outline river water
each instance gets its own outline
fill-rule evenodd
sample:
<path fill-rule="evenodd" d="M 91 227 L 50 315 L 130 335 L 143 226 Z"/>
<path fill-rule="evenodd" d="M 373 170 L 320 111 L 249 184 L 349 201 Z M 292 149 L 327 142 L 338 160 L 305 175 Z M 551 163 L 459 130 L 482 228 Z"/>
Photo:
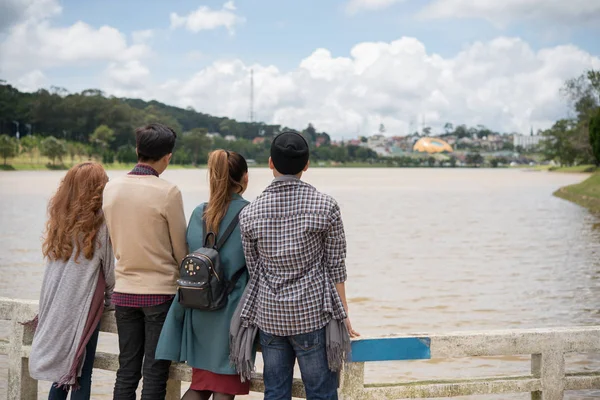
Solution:
<path fill-rule="evenodd" d="M 348 240 L 348 293 L 353 326 L 364 335 L 371 336 L 420 332 L 437 333 L 451 331 L 589 325 L 600 324 L 600 221 L 586 210 L 551 195 L 559 187 L 581 181 L 585 176 L 501 169 L 312 169 L 304 176 L 308 182 L 337 199 L 341 206 Z M 45 220 L 45 206 L 64 172 L 0 172 L 0 296 L 33 299 L 38 296 L 43 274 L 40 240 Z M 374 364 L 367 367 L 367 382 L 391 382 L 446 378 L 521 374 L 529 372 L 529 358 L 516 357 L 474 358 L 457 360 Z M 206 170 L 168 170 L 163 177 L 177 184 L 183 193 L 188 218 L 195 206 L 208 198 Z M 250 186 L 245 197 L 251 201 L 271 180 L 270 170 L 253 168 L 250 173 Z M 110 398 L 114 374 L 97 370 L 94 376 L 94 398 Z M 590 355 L 573 355 L 567 361 L 568 370 L 598 369 L 600 358 Z M 114 335 L 102 335 L 99 347 L 102 351 L 116 351 L 116 341 Z M 0 356 L 0 397 L 5 396 L 6 359 Z M 570 399 L 600 398 L 600 392 L 568 393 Z M 473 397 L 471 398 L 506 399 L 529 399 L 528 395 Z M 44 398 L 48 385 L 40 384 L 40 398 Z M 110 178 L 121 175 L 124 171 L 109 171 Z M 7 335 L 6 324 L 0 326 L 0 335 Z"/>

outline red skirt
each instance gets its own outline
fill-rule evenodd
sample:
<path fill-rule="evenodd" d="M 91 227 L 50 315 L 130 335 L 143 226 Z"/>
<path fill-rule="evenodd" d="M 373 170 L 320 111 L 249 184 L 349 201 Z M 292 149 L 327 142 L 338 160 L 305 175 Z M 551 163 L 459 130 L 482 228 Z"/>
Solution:
<path fill-rule="evenodd" d="M 209 391 L 232 395 L 245 395 L 249 394 L 250 385 L 249 381 L 242 383 L 239 375 L 233 375 L 217 374 L 207 370 L 192 368 L 192 381 L 190 389 L 200 391 Z"/>

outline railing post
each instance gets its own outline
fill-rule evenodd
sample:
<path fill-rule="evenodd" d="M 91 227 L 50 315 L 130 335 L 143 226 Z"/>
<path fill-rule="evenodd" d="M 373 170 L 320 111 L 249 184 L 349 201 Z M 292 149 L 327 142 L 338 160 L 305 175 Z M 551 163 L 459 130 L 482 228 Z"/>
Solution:
<path fill-rule="evenodd" d="M 181 381 L 172 379 L 167 380 L 167 391 L 166 395 L 165 400 L 177 400 L 181 399 Z"/>
<path fill-rule="evenodd" d="M 12 325 L 12 330 L 10 338 L 8 354 L 8 372 L 7 395 L 7 400 L 37 400 L 38 396 L 38 382 L 29 376 L 28 358 L 23 358 L 23 345 L 30 345 L 33 337 L 33 332 L 28 328 L 22 325 L 18 317 L 17 312 L 13 312 Z"/>
<path fill-rule="evenodd" d="M 340 400 L 362 400 L 365 398 L 364 393 L 364 363 L 346 363 L 341 373 L 340 388 Z"/>
<path fill-rule="evenodd" d="M 531 373 L 533 377 L 541 379 L 542 361 L 542 354 L 532 354 L 531 359 Z M 542 400 L 542 391 L 531 392 L 531 400 Z"/>
<path fill-rule="evenodd" d="M 542 400 L 562 400 L 564 395 L 565 385 L 565 357 L 562 349 L 558 348 L 558 349 L 547 350 L 542 354 L 541 369 L 542 393 L 543 393 Z"/>

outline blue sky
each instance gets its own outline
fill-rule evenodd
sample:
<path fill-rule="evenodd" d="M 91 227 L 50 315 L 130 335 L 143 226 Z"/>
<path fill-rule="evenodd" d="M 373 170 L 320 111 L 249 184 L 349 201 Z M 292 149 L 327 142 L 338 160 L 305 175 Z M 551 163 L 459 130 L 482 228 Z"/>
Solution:
<path fill-rule="evenodd" d="M 205 56 L 189 68 L 205 65 L 218 58 L 239 58 L 248 63 L 274 64 L 285 70 L 293 68 L 317 48 L 327 48 L 336 56 L 347 56 L 349 51 L 356 43 L 368 41 L 391 41 L 404 36 L 416 37 L 426 45 L 429 51 L 449 57 L 471 42 L 490 40 L 500 35 L 521 37 L 535 49 L 563 44 L 573 43 L 593 54 L 600 55 L 600 42 L 593 33 L 600 34 L 600 26 L 592 24 L 557 26 L 554 21 L 516 19 L 507 26 L 497 26 L 483 19 L 444 19 L 428 20 L 419 17 L 419 13 L 429 1 L 421 0 L 400 2 L 384 9 L 366 11 L 352 14 L 347 11 L 347 1 L 323 1 L 315 0 L 289 1 L 263 0 L 239 0 L 235 2 L 236 12 L 247 20 L 235 27 L 235 35 L 229 35 L 224 27 L 192 34 L 184 30 L 170 30 L 169 15 L 173 12 L 183 15 L 195 10 L 201 5 L 219 10 L 225 2 L 185 0 L 154 2 L 150 8 L 147 1 L 137 0 L 120 1 L 116 0 L 93 1 L 62 0 L 63 13 L 56 21 L 61 25 L 70 25 L 80 20 L 94 26 L 111 25 L 126 34 L 136 31 L 150 29 L 155 31 L 155 48 L 163 62 L 177 65 L 188 52 L 197 51 Z"/>
<path fill-rule="evenodd" d="M 503 131 L 522 131 L 533 125 L 542 128 L 569 111 L 557 92 L 561 82 L 590 68 L 600 68 L 600 20 L 600 3 L 586 0 L 507 0 L 503 2 L 488 0 L 396 0 L 276 1 L 272 0 L 202 1 L 185 0 L 165 2 L 100 0 L 5 0 L 0 6 L 0 76 L 25 91 L 55 85 L 75 91 L 93 87 L 118 96 L 153 98 L 180 106 L 191 106 L 201 111 L 242 119 L 247 118 L 249 106 L 249 70 L 255 70 L 256 112 L 261 120 L 295 126 L 312 122 L 337 135 L 371 131 L 383 121 L 391 134 L 405 134 L 412 121 L 426 120 L 426 125 L 441 126 L 447 121 L 458 123 L 482 123 Z"/>

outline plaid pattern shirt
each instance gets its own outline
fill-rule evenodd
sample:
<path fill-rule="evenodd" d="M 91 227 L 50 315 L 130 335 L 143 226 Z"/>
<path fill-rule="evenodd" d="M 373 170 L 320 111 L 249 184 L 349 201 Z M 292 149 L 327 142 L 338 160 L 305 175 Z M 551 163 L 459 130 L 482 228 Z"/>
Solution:
<path fill-rule="evenodd" d="M 292 176 L 284 176 L 275 179 L 257 199 L 244 209 L 240 215 L 240 226 L 247 267 L 252 278 L 249 284 L 247 300 L 243 306 L 241 317 L 246 323 L 256 325 L 265 332 L 279 336 L 291 336 L 314 331 L 322 328 L 333 318 L 341 320 L 346 318 L 344 307 L 335 287 L 336 283 L 344 282 L 347 277 L 345 262 L 346 252 L 346 240 L 339 206 L 333 198 L 317 191 L 314 187 Z"/>
<path fill-rule="evenodd" d="M 123 307 L 142 308 L 151 307 L 166 303 L 175 297 L 172 295 L 160 295 L 134 294 L 120 293 L 114 292 L 112 299 L 112 305 Z M 159 176 L 158 172 L 153 168 L 148 165 L 142 164 L 137 164 L 131 172 L 129 172 L 129 175 L 153 175 L 157 177 Z"/>
<path fill-rule="evenodd" d="M 117 293 L 113 293 L 112 302 L 115 306 L 124 307 L 140 308 L 144 308 L 151 307 L 166 303 L 175 297 L 172 295 L 162 295 L 140 294 L 135 294 Z"/>

